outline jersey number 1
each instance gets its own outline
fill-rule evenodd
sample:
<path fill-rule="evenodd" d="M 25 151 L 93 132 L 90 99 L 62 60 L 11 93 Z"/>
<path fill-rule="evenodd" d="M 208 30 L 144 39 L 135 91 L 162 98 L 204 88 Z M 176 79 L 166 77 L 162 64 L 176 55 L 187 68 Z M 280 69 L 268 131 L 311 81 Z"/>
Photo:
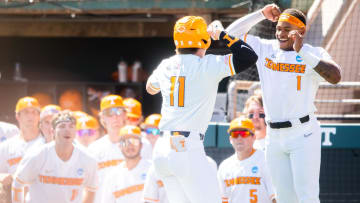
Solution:
<path fill-rule="evenodd" d="M 300 75 L 296 76 L 297 78 L 297 90 L 300 91 L 301 89 L 301 76 Z"/>
<path fill-rule="evenodd" d="M 183 76 L 179 76 L 178 79 L 179 86 L 178 87 L 178 106 L 180 107 L 184 107 L 184 100 L 185 82 L 185 77 Z M 176 78 L 176 76 L 173 76 L 169 79 L 171 80 L 170 95 L 170 106 L 174 106 L 174 93 Z"/>

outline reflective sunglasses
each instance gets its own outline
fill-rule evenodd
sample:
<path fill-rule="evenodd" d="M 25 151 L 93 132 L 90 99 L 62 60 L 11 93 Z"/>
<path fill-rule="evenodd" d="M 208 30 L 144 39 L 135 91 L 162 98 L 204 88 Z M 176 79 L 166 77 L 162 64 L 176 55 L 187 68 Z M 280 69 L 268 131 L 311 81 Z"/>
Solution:
<path fill-rule="evenodd" d="M 121 115 L 125 113 L 125 110 L 123 108 L 113 107 L 115 108 L 110 108 L 103 110 L 102 114 L 109 117 L 112 116 L 117 115 L 117 116 Z"/>
<path fill-rule="evenodd" d="M 94 136 L 96 134 L 96 130 L 92 129 L 83 129 L 81 130 L 77 130 L 77 134 L 79 137 L 88 136 Z"/>
<path fill-rule="evenodd" d="M 250 133 L 252 132 L 241 130 L 242 131 L 238 130 L 240 131 L 232 131 L 230 134 L 232 138 L 238 138 L 239 136 L 243 138 L 245 138 L 253 134 Z"/>
<path fill-rule="evenodd" d="M 249 114 L 248 117 L 249 119 L 253 119 L 255 114 L 253 113 Z M 265 114 L 263 113 L 259 113 L 258 116 L 260 118 L 265 118 Z"/>
<path fill-rule="evenodd" d="M 120 141 L 120 146 L 122 147 L 126 147 L 130 145 L 130 144 L 135 146 L 139 146 L 141 141 L 140 140 L 139 138 L 128 138 Z"/>
<path fill-rule="evenodd" d="M 160 130 L 157 128 L 148 128 L 146 129 L 145 130 L 146 134 L 159 135 L 160 134 Z"/>

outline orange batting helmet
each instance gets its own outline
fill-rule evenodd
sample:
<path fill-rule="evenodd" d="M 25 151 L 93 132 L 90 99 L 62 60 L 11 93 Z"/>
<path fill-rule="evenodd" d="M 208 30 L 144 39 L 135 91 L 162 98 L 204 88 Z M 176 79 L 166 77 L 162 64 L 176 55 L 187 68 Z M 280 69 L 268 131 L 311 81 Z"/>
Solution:
<path fill-rule="evenodd" d="M 210 35 L 208 34 L 207 29 L 207 24 L 205 20 L 201 17 L 199 16 L 185 16 L 177 21 L 174 27 L 174 31 L 173 35 L 174 41 L 176 48 L 197 48 L 208 49 L 211 43 Z"/>

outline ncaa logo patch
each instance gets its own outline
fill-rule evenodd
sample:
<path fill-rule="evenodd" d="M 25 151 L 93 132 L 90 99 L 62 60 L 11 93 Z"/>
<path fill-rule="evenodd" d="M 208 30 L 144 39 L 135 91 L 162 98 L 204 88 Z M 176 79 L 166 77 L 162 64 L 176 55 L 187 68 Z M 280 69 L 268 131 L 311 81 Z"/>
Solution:
<path fill-rule="evenodd" d="M 255 165 L 252 169 L 252 173 L 257 173 L 258 171 L 258 167 L 256 166 Z"/>
<path fill-rule="evenodd" d="M 296 61 L 298 62 L 302 62 L 303 61 L 301 57 L 298 55 L 296 57 Z"/>
<path fill-rule="evenodd" d="M 82 168 L 80 168 L 77 170 L 77 174 L 80 176 L 83 175 L 84 171 Z"/>

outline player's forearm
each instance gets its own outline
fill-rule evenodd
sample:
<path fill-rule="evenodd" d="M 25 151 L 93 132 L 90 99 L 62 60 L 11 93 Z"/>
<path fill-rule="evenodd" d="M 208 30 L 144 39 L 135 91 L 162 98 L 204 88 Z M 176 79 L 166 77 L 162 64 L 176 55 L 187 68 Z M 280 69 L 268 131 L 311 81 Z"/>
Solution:
<path fill-rule="evenodd" d="M 257 54 L 254 51 L 248 44 L 241 40 L 230 35 L 229 35 L 224 31 L 220 33 L 220 35 L 219 39 L 226 43 L 226 44 L 230 49 L 233 54 L 233 55 L 232 59 L 234 67 L 236 73 L 239 73 L 245 70 L 255 64 L 258 58 Z"/>
<path fill-rule="evenodd" d="M 300 49 L 299 54 L 304 60 L 306 62 L 312 67 L 314 67 L 314 70 L 322 77 L 327 81 L 332 84 L 337 84 L 341 79 L 341 71 L 340 66 L 339 66 L 333 62 L 323 60 L 309 52 L 304 51 L 306 50 Z"/>
<path fill-rule="evenodd" d="M 23 203 L 24 201 L 24 185 L 20 183 L 20 182 L 15 179 L 12 184 L 11 194 L 12 196 L 12 203 Z"/>
<path fill-rule="evenodd" d="M 239 38 L 243 35 L 247 33 L 252 27 L 261 21 L 265 19 L 265 17 L 262 12 L 261 10 L 254 12 L 247 15 L 243 17 L 238 19 L 232 23 L 227 27 L 225 31 L 229 34 Z"/>
<path fill-rule="evenodd" d="M 320 61 L 316 67 L 314 69 L 317 73 L 327 81 L 332 84 L 336 84 L 340 82 L 341 78 L 341 74 L 340 67 L 339 67 L 335 64 L 322 60 L 320 60 Z"/>
<path fill-rule="evenodd" d="M 160 91 L 156 89 L 152 86 L 150 81 L 148 79 L 146 86 L 146 90 L 149 94 L 154 95 L 158 93 Z"/>
<path fill-rule="evenodd" d="M 83 198 L 83 203 L 93 203 L 94 201 L 95 196 L 95 192 L 90 191 L 86 190 L 85 190 Z"/>

